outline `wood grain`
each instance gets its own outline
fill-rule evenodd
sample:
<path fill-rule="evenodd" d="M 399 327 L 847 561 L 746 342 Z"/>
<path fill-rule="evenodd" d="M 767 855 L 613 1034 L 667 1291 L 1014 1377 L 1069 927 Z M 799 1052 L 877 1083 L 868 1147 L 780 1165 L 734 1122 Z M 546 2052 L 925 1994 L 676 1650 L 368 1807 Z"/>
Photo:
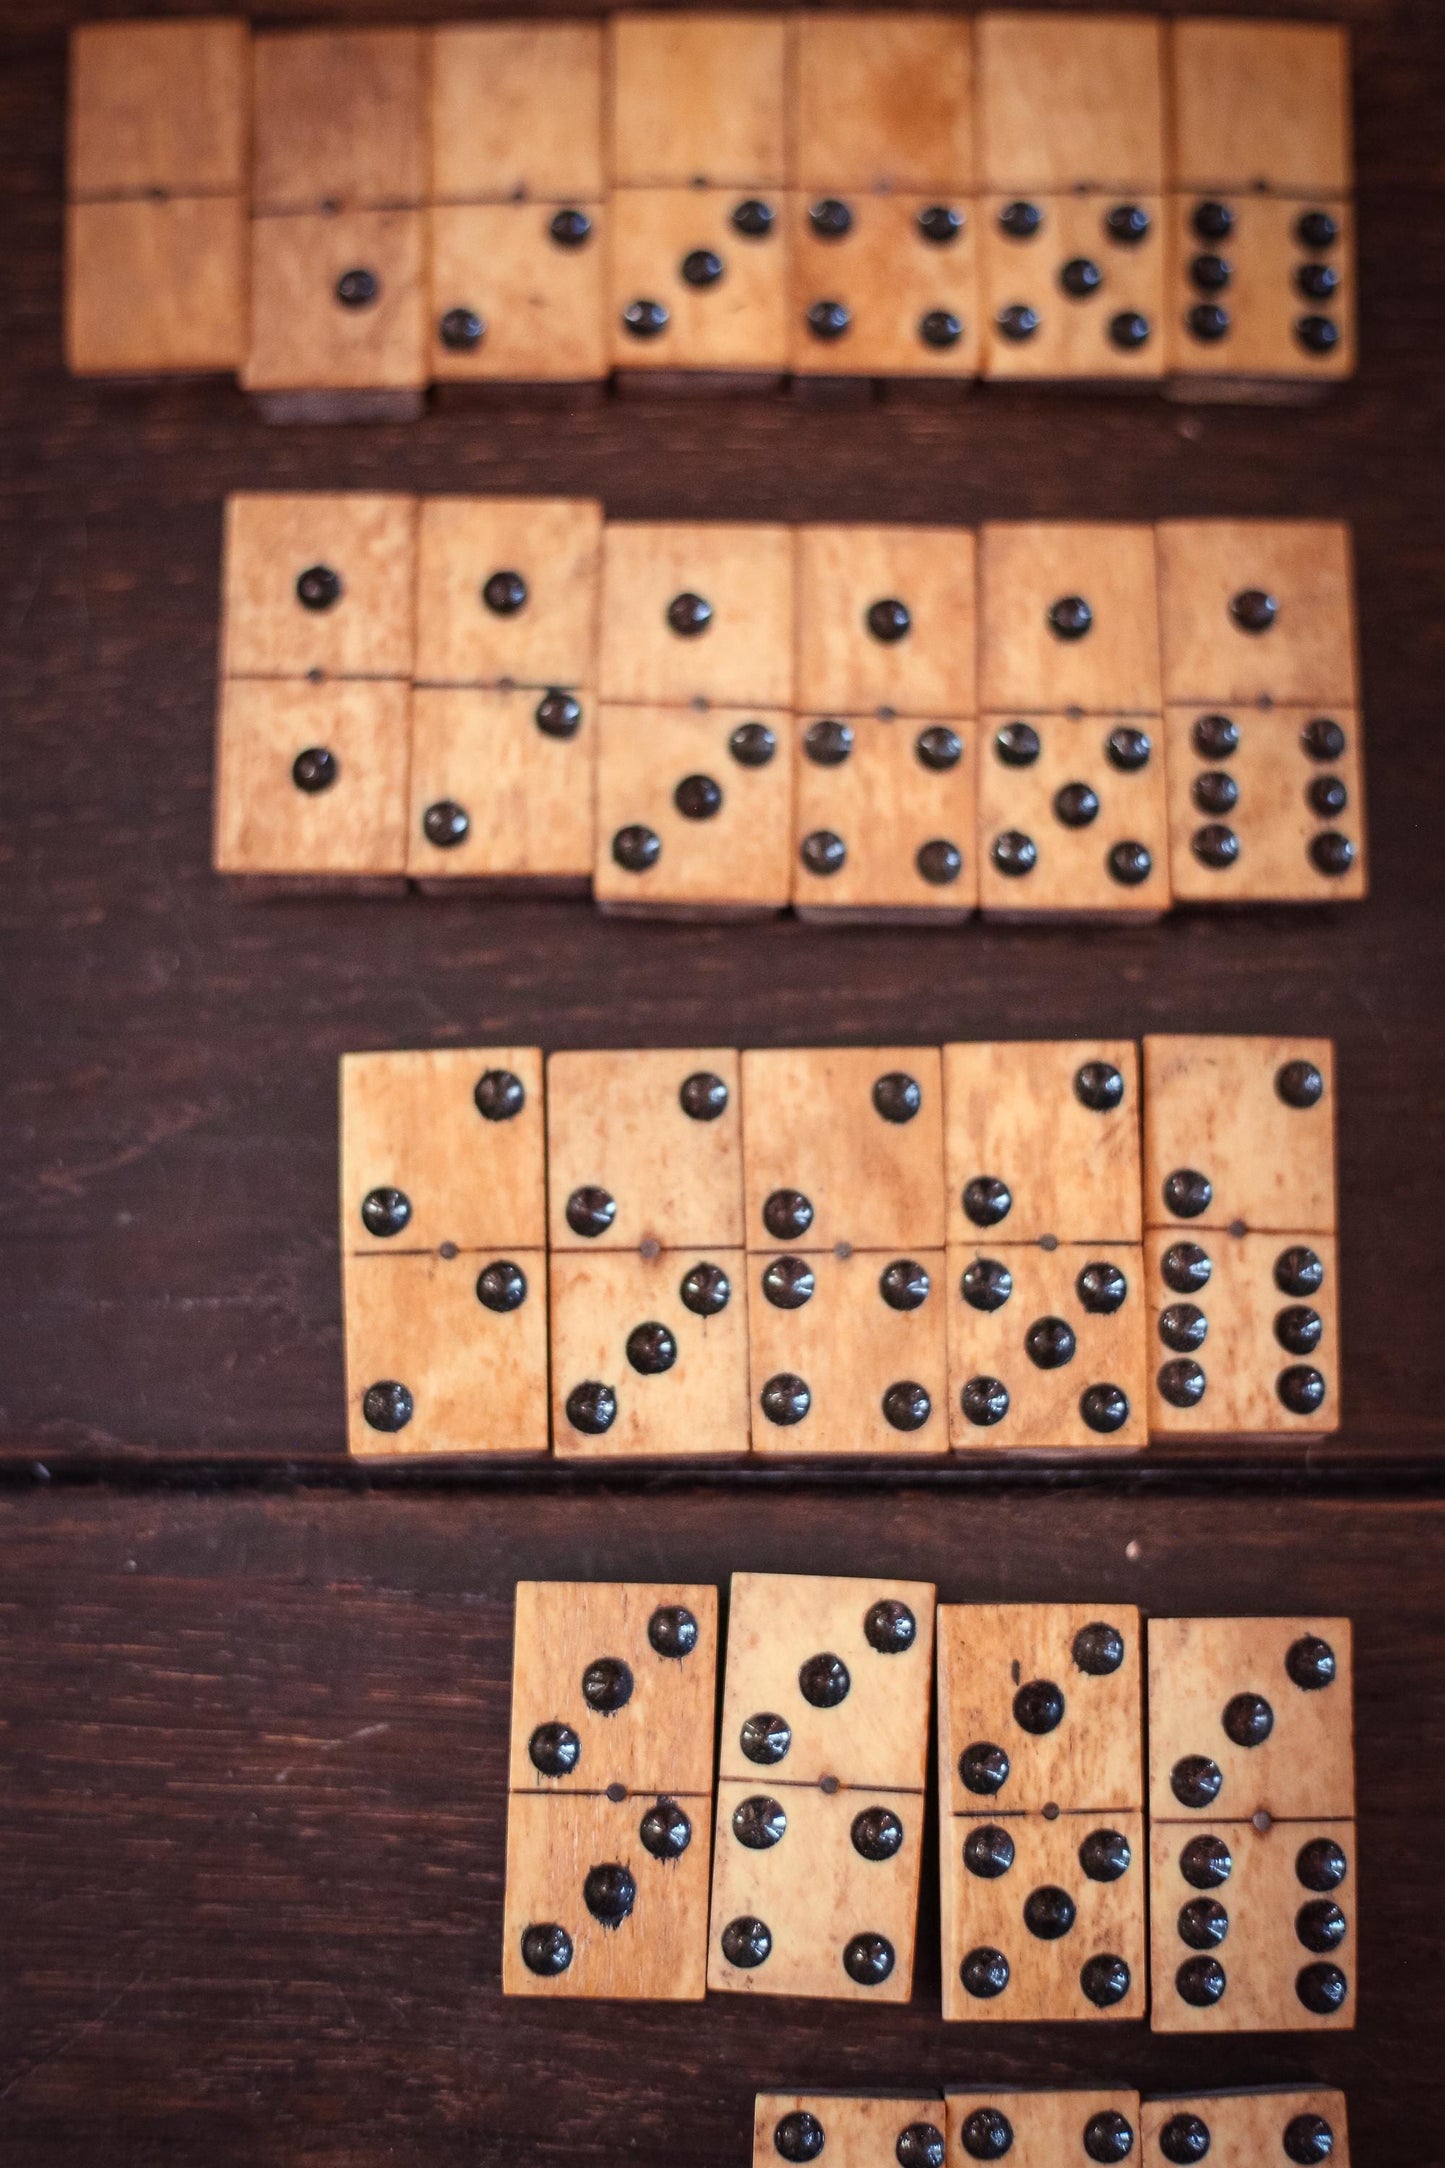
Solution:
<path fill-rule="evenodd" d="M 100 0 L 4 7 L 7 175 L 0 387 L 6 806 L 6 1366 L 1 1445 L 8 1469 L 118 1475 L 154 1490 L 46 1488 L 0 1496 L 7 1777 L 0 1881 L 14 1962 L 0 1971 L 5 2150 L 17 2168 L 205 2157 L 216 2168 L 379 2168 L 410 2147 L 441 2168 L 745 2161 L 757 2088 L 935 2086 L 961 2069 L 926 1944 L 914 2003 L 891 2011 L 726 2002 L 619 2014 L 502 2001 L 499 1968 L 511 1586 L 517 1574 L 722 1579 L 735 1567 L 934 1576 L 949 1600 L 1118 1597 L 1168 1612 L 1315 1608 L 1356 1618 L 1367 1918 L 1358 2030 L 1326 2042 L 1222 2036 L 1202 2048 L 1121 2028 L 1117 2070 L 1154 2093 L 1305 2078 L 1343 2086 L 1367 2157 L 1434 2168 L 1434 2079 L 1408 2044 L 1440 2019 L 1428 1904 L 1443 1833 L 1432 1762 L 1445 1719 L 1440 1506 L 1393 1492 L 1436 1477 L 1445 1444 L 1430 1181 L 1442 1027 L 1429 942 L 1445 893 L 1428 819 L 1445 781 L 1432 695 L 1445 667 L 1439 531 L 1442 178 L 1434 117 L 1445 76 L 1445 24 L 1374 0 L 1339 0 L 1354 33 L 1365 311 L 1360 376 L 1314 410 L 1195 409 L 1004 387 L 944 406 L 894 391 L 838 411 L 780 397 L 713 407 L 656 390 L 613 401 L 444 390 L 418 425 L 271 431 L 229 383 L 76 383 L 60 359 L 65 32 Z M 293 900 L 240 911 L 208 869 L 221 499 L 231 489 L 591 493 L 617 518 L 847 521 L 1290 515 L 1355 523 L 1377 886 L 1358 911 L 1181 914 L 1161 926 L 1043 932 L 974 922 L 961 933 L 631 927 L 558 904 Z M 335 1250 L 335 1060 L 356 1045 L 795 1043 L 812 1035 L 870 1043 L 1206 1030 L 1328 1035 L 1338 1045 L 1348 1393 L 1340 1437 L 1321 1447 L 1154 1447 L 1146 1492 L 1114 1471 L 920 1470 L 716 1485 L 574 1474 L 429 1495 L 247 1494 L 247 1478 L 335 1480 L 345 1442 Z M 967 2044 L 980 2088 L 1098 2083 L 1098 2033 L 993 2029 Z M 430 19 L 420 0 L 326 1 L 330 19 Z M 276 0 L 273 22 L 319 13 Z M 230 1495 L 178 1492 L 188 1474 Z"/>

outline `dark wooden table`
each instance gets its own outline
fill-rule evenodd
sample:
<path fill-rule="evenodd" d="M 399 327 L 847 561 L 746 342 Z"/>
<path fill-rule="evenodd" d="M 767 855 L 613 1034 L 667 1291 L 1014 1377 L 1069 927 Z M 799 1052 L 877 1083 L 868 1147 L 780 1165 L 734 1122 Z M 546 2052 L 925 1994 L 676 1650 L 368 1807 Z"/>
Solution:
<path fill-rule="evenodd" d="M 106 386 L 68 382 L 58 360 L 64 29 L 104 0 L 0 3 L 0 627 L 0 1098 L 5 1241 L 0 1246 L 0 2155 L 9 2163 L 266 2163 L 678 2161 L 740 2168 L 754 2085 L 1116 2076 L 1172 2085 L 1314 2074 L 1348 2084 L 1360 2164 L 1438 2164 L 1445 2146 L 1418 2051 L 1445 2017 L 1439 1950 L 1445 1566 L 1442 1194 L 1445 580 L 1445 151 L 1445 15 L 1422 0 L 1353 0 L 1361 213 L 1363 362 L 1358 382 L 1316 409 L 1222 410 L 1022 391 L 875 400 L 839 414 L 789 400 L 443 401 L 415 427 L 270 430 L 229 384 Z M 1363 909 L 1180 917 L 1140 931 L 684 929 L 609 923 L 579 904 L 232 902 L 208 869 L 220 499 L 232 487 L 596 492 L 614 515 L 855 518 L 1288 513 L 1351 518 L 1358 548 L 1375 895 Z M 1340 1045 L 1345 1429 L 1324 1449 L 1151 1451 L 1133 1466 L 728 1478 L 430 1473 L 364 1494 L 344 1463 L 335 1227 L 335 1059 L 344 1048 L 523 1039 L 556 1046 L 1054 1035 L 1191 1029 L 1329 1031 Z M 713 1575 L 750 1565 L 859 1572 L 872 1563 L 936 1577 L 945 1596 L 1097 1594 L 1192 1610 L 1348 1609 L 1359 1630 L 1364 1931 L 1355 2035 L 1169 2044 L 1123 2029 L 943 2031 L 926 1967 L 913 2008 L 884 2015 L 808 2005 L 538 2009 L 498 1995 L 509 1588 L 518 1575 Z M 425 0 L 271 0 L 266 19 L 427 16 Z"/>
<path fill-rule="evenodd" d="M 0 1500 L 5 1801 L 0 1839 L 0 2158 L 38 2168 L 204 2162 L 205 2168 L 644 2164 L 658 2168 L 748 2168 L 753 2091 L 777 2087 L 1143 2082 L 1160 2091 L 1314 2078 L 1348 2089 L 1358 2168 L 1436 2168 L 1444 2155 L 1432 2042 L 1442 2009 L 1440 1756 L 1445 1744 L 1445 1505 L 1344 1499 L 892 1494 L 753 1493 L 721 1502 L 708 1486 L 658 1499 L 616 1487 L 591 1497 L 115 1494 L 60 1487 Z M 936 1935 L 923 1936 L 914 2001 L 904 2010 L 724 1996 L 696 2005 L 503 2001 L 499 1986 L 512 1583 L 519 1576 L 719 1578 L 739 1567 L 935 1576 L 945 1599 L 1133 1599 L 1160 1611 L 1343 1610 L 1357 1621 L 1361 1941 L 1354 2034 L 1167 2038 L 1138 2026 L 945 2026 L 939 2016 Z M 936 1877 L 925 1865 L 924 1918 L 936 1918 Z"/>

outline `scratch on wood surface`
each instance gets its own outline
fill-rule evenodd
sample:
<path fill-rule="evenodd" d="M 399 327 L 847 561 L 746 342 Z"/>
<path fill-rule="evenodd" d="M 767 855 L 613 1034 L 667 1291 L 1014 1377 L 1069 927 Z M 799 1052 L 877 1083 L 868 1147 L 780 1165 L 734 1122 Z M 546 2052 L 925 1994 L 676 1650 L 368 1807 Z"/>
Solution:
<path fill-rule="evenodd" d="M 66 2056 L 86 2037 L 103 2029 L 119 2006 L 147 1978 L 144 1964 L 127 1983 L 118 1991 L 98 2014 L 78 2027 L 50 2051 L 39 2056 L 0 2087 L 0 2103 L 4 2102 L 41 2070 L 56 2064 Z M 144 1955 L 149 1956 L 149 1945 Z"/>
<path fill-rule="evenodd" d="M 387 1733 L 391 1727 L 389 1723 L 382 1722 L 362 1727 L 340 1738 L 309 1742 L 316 1753 L 330 1753 L 368 1738 Z M 274 1780 L 278 1785 L 286 1783 L 295 1766 L 293 1762 L 280 1771 Z"/>

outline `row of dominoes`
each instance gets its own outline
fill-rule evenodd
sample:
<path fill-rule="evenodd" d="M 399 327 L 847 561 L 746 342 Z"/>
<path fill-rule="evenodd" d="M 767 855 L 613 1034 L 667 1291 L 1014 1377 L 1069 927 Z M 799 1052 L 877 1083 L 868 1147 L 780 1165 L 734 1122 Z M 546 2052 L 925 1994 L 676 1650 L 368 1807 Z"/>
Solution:
<path fill-rule="evenodd" d="M 688 1999 L 713 1991 L 907 2002 L 912 1994 L 933 1676 L 935 1588 L 927 1583 L 741 1574 L 732 1576 L 720 1734 L 714 1718 L 719 1606 L 713 1586 L 517 1585 L 503 1978 L 506 1993 Z M 1148 1622 L 1148 1782 L 1144 1785 L 1144 1630 L 1132 1605 L 945 1605 L 936 1615 L 943 2017 L 976 2022 L 1142 2020 L 1168 2033 L 1339 2028 L 1352 2025 L 1354 1790 L 1350 1621 L 1173 1617 Z"/>
<path fill-rule="evenodd" d="M 809 2163 L 826 2158 L 830 2168 L 962 2168 L 1007 2159 L 1008 2168 L 1088 2168 L 1137 2158 L 1141 2168 L 1189 2168 L 1207 2158 L 1213 2168 L 1350 2168 L 1344 2093 L 1317 2086 L 1143 2098 L 1130 2086 L 1109 2085 L 1061 2090 L 949 2086 L 939 2090 L 871 2097 L 833 2092 L 761 2093 L 755 2099 L 752 2168 L 776 2168 L 776 2163 Z"/>
<path fill-rule="evenodd" d="M 978 1448 L 1135 1448 L 1152 1438 L 1318 1436 L 1338 1425 L 1333 1048 L 1322 1040 L 1153 1036 L 1132 1041 L 975 1043 L 935 1047 L 557 1052 L 546 1059 L 534 1047 L 353 1054 L 342 1059 L 341 1213 L 350 1449 L 363 1454 L 545 1453 L 651 1459 L 744 1454 L 919 1454 Z"/>
<path fill-rule="evenodd" d="M 1366 881 L 1350 533 L 1335 522 L 1177 520 L 1153 524 L 999 523 L 981 529 L 606 522 L 598 504 L 575 500 L 243 495 L 227 505 L 216 828 L 217 868 L 247 881 L 574 887 L 615 912 L 731 916 L 793 908 L 819 920 L 997 915 L 1149 915 L 1187 904 L 1358 899 Z"/>
<path fill-rule="evenodd" d="M 1336 380 L 1354 368 L 1353 230 L 1347 33 L 1335 26 L 1067 14 L 620 14 L 603 23 L 496 23 L 412 29 L 248 33 L 240 20 L 86 26 L 72 48 L 66 339 L 77 372 L 228 368 L 286 415 L 321 401 L 414 411 L 429 380 L 602 380 L 612 369 L 835 377 L 1157 381 L 1239 389 Z"/>

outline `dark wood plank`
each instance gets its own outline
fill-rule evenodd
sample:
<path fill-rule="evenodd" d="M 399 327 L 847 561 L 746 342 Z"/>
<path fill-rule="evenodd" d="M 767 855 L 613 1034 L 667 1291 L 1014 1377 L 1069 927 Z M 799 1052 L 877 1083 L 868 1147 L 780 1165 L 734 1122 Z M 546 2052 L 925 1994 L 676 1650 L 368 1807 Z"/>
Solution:
<path fill-rule="evenodd" d="M 1436 2075 L 1418 2049 L 1445 2021 L 1438 1927 L 1445 1724 L 1445 1506 L 1103 1499 L 750 1497 L 719 1506 L 703 1488 L 673 1497 L 199 1498 L 64 1490 L 0 1499 L 4 1807 L 0 1809 L 0 2142 L 9 2168 L 205 2161 L 209 2168 L 373 2168 L 405 2158 L 445 2168 L 578 2168 L 579 2163 L 744 2168 L 754 2087 L 1137 2080 L 1158 2091 L 1300 2078 L 1346 2086 L 1360 2168 L 1433 2168 L 1439 2159 Z M 933 1873 L 926 1873 L 924 1955 L 914 2003 L 898 2010 L 720 1998 L 692 2007 L 505 2002 L 499 1984 L 512 1583 L 518 1576 L 726 1578 L 731 1569 L 797 1570 L 936 1577 L 946 1599 L 1128 1599 L 1160 1611 L 1321 1610 L 1353 1614 L 1357 1635 L 1362 1935 L 1357 2032 L 1329 2037 L 1151 2038 L 1142 2027 L 945 2028 L 937 2011 Z"/>
<path fill-rule="evenodd" d="M 334 1060 L 345 1047 L 537 1038 L 552 1045 L 1055 1034 L 1164 1028 L 1329 1030 L 1341 1047 L 1346 1429 L 1336 1447 L 1248 1455 L 1250 1466 L 1382 1471 L 1445 1456 L 1437 1293 L 1438 1098 L 1445 1048 L 1437 956 L 1445 867 L 1435 834 L 1445 775 L 1436 693 L 1445 671 L 1442 530 L 1445 160 L 1435 122 L 1445 81 L 1445 21 L 1437 10 L 1366 0 L 1335 10 L 1356 24 L 1365 356 L 1358 383 L 1311 411 L 1217 410 L 1000 389 L 943 406 L 902 398 L 836 413 L 777 397 L 725 403 L 641 395 L 575 406 L 447 400 L 414 427 L 268 429 L 225 382 L 112 386 L 68 381 L 59 354 L 63 27 L 80 16 L 128 11 L 128 0 L 5 0 L 0 115 L 7 152 L 0 290 L 0 553 L 3 804 L 0 915 L 7 951 L 0 1064 L 6 1342 L 0 1456 L 14 1463 L 337 1462 L 344 1436 L 334 1231 Z M 614 514 L 945 519 L 1171 512 L 1349 515 L 1359 547 L 1376 895 L 1363 909 L 1178 918 L 1146 931 L 823 932 L 788 922 L 719 932 L 606 922 L 584 905 L 448 901 L 236 903 L 208 871 L 220 497 L 232 486 L 596 491 Z M 283 0 L 267 18 L 428 15 L 425 0 Z M 1153 1468 L 1216 1466 L 1218 1455 L 1159 1454 Z"/>

